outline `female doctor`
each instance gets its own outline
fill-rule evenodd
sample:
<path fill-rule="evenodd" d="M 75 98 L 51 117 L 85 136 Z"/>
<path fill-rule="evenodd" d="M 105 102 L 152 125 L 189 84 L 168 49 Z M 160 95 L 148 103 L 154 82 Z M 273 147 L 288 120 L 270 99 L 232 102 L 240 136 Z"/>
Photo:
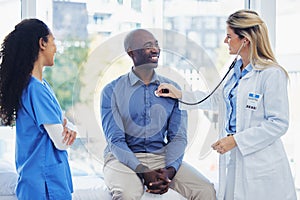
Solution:
<path fill-rule="evenodd" d="M 266 25 L 255 11 L 247 10 L 240 10 L 227 17 L 227 35 L 224 42 L 228 44 L 230 54 L 239 54 L 241 58 L 235 64 L 226 82 L 222 88 L 204 102 L 195 106 L 186 105 L 182 102 L 194 102 L 204 98 L 206 94 L 200 91 L 190 92 L 177 90 L 173 85 L 162 83 L 158 88 L 157 92 L 159 96 L 179 99 L 181 109 L 189 109 L 197 107 L 204 109 L 219 107 L 220 111 L 220 139 L 212 145 L 213 149 L 220 153 L 220 167 L 218 200 L 235 200 L 296 200 L 296 195 L 289 164 L 281 138 L 287 131 L 289 123 L 289 112 L 287 86 L 288 74 L 277 62 L 271 49 Z M 163 89 L 167 89 L 168 93 L 163 93 Z M 229 156 L 229 162 L 226 162 L 226 156 Z"/>
<path fill-rule="evenodd" d="M 41 21 L 37 19 L 25 19 L 15 26 L 14 30 L 6 36 L 1 46 L 0 61 L 0 115 L 1 123 L 5 125 L 12 125 L 16 124 L 16 168 L 19 176 L 15 192 L 18 199 L 27 200 L 35 199 L 38 200 L 46 199 L 57 200 L 72 200 L 71 194 L 73 190 L 70 168 L 68 162 L 68 156 L 66 150 L 74 141 L 76 137 L 76 129 L 68 122 L 63 117 L 62 111 L 52 89 L 45 79 L 43 79 L 42 74 L 44 66 L 52 66 L 54 63 L 54 56 L 56 52 L 56 46 L 54 42 L 54 37 L 47 26 Z"/>

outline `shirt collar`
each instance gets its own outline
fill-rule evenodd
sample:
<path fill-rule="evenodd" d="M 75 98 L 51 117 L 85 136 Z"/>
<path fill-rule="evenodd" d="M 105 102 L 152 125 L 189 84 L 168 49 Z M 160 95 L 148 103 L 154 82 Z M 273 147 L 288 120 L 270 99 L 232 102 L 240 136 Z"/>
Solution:
<path fill-rule="evenodd" d="M 240 68 L 242 64 L 242 60 L 240 58 L 236 63 L 234 67 L 234 73 L 237 78 L 239 78 L 245 76 L 248 72 L 252 71 L 253 68 L 250 62 L 248 65 L 241 71 L 243 72 L 241 72 Z"/>
<path fill-rule="evenodd" d="M 246 75 L 248 72 L 252 71 L 253 68 L 250 62 L 243 70 L 242 72 L 242 76 Z"/>
<path fill-rule="evenodd" d="M 143 84 L 143 82 L 134 72 L 132 67 L 131 71 L 130 71 L 128 76 L 129 76 L 130 85 L 132 86 L 138 83 L 139 82 Z M 159 78 L 156 72 L 155 71 L 154 69 L 154 73 L 152 78 L 150 82 L 151 83 L 155 83 L 153 84 L 159 85 L 160 83 Z"/>

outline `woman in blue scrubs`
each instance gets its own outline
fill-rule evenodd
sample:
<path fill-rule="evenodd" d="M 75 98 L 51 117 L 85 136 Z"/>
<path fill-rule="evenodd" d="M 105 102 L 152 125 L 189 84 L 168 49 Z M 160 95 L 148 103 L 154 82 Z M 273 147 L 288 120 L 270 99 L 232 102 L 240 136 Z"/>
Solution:
<path fill-rule="evenodd" d="M 44 66 L 53 66 L 56 49 L 53 35 L 45 23 L 37 19 L 25 19 L 15 26 L 15 29 L 7 35 L 2 44 L 0 58 L 1 63 L 0 68 L 0 111 L 1 123 L 5 125 L 16 125 L 16 166 L 19 177 L 16 188 L 16 194 L 18 199 L 27 200 L 31 199 L 40 200 L 44 199 L 63 200 L 71 200 L 72 196 L 73 188 L 70 169 L 68 161 L 68 157 L 66 149 L 73 144 L 77 133 L 75 129 L 71 130 L 71 124 L 63 116 L 62 111 L 53 91 L 47 81 L 43 79 L 42 74 Z"/>

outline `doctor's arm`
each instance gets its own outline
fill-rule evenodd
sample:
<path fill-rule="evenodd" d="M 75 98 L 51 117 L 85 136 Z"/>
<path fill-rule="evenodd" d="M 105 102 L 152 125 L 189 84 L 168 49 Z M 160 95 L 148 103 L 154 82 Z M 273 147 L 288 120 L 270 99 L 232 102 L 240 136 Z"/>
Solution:
<path fill-rule="evenodd" d="M 221 97 L 222 99 L 221 92 L 221 88 L 217 89 L 208 99 L 206 96 L 210 93 L 198 90 L 194 91 L 181 90 L 179 89 L 175 86 L 169 83 L 161 83 L 158 88 L 157 91 L 157 95 L 161 97 L 168 97 L 176 99 L 180 100 L 179 101 L 179 108 L 182 110 L 200 109 L 216 111 L 218 108 Z M 204 99 L 206 98 L 207 98 L 207 99 L 198 104 L 195 104 L 194 103 L 198 102 Z M 182 102 L 190 103 L 194 104 L 195 105 L 189 105 Z"/>

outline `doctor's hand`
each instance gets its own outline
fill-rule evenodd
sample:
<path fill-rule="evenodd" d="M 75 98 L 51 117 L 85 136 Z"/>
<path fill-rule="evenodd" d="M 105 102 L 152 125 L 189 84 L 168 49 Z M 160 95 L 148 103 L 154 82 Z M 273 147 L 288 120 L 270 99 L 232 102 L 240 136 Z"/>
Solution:
<path fill-rule="evenodd" d="M 210 146 L 212 147 L 212 148 L 218 152 L 218 153 L 223 154 L 229 151 L 235 147 L 236 146 L 238 145 L 236 143 L 233 136 L 231 135 L 226 137 L 225 137 L 219 140 Z"/>
<path fill-rule="evenodd" d="M 171 84 L 165 83 L 161 83 L 158 87 L 157 91 L 156 89 L 156 93 L 158 96 L 165 97 L 170 97 L 176 99 L 181 99 L 182 97 L 182 92 L 176 88 L 176 87 Z"/>

